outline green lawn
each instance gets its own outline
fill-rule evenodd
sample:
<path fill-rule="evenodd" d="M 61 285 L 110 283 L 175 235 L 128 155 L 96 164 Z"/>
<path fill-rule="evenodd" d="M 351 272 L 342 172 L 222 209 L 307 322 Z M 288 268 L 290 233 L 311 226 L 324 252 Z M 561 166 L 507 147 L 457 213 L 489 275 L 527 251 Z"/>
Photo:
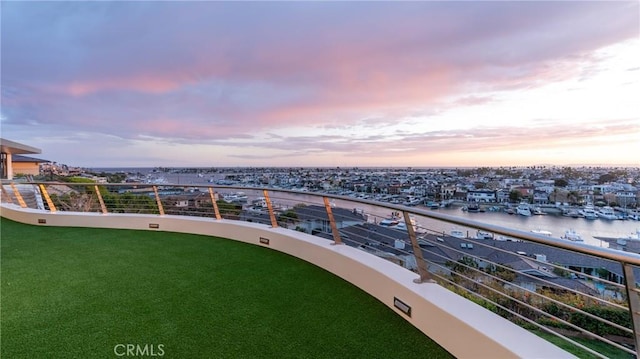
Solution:
<path fill-rule="evenodd" d="M 164 358 L 447 358 L 448 353 L 381 303 L 347 282 L 313 265 L 281 253 L 260 247 L 212 237 L 161 232 L 30 226 L 0 219 L 1 267 L 0 358 L 119 358 L 114 351 L 122 353 L 125 349 L 117 344 L 131 344 L 154 349 L 157 358 L 162 351 Z"/>

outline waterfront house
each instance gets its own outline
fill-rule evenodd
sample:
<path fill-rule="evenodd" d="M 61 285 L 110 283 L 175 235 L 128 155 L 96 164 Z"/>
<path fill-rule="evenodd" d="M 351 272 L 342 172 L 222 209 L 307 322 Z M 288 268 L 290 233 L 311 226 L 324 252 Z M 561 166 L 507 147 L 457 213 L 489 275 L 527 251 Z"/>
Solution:
<path fill-rule="evenodd" d="M 455 193 L 456 189 L 456 187 L 451 185 L 442 185 L 440 188 L 440 198 L 444 200 L 452 199 Z"/>
<path fill-rule="evenodd" d="M 469 202 L 496 202 L 496 192 L 492 190 L 470 190 L 467 192 L 467 196 L 466 200 Z"/>
<path fill-rule="evenodd" d="M 533 202 L 534 204 L 543 205 L 549 204 L 549 194 L 545 191 L 535 190 L 533 194 Z"/>
<path fill-rule="evenodd" d="M 623 207 L 634 206 L 638 204 L 637 190 L 623 190 L 615 192 L 615 201 L 619 206 Z"/>
<path fill-rule="evenodd" d="M 510 193 L 508 189 L 501 189 L 496 191 L 496 201 L 499 203 L 508 203 L 510 200 Z"/>

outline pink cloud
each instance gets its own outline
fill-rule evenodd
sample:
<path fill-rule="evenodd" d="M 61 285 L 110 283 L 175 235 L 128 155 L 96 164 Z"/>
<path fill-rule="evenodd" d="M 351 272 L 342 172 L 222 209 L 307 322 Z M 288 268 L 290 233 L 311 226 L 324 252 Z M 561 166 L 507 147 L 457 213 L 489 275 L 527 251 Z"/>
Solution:
<path fill-rule="evenodd" d="M 588 55 L 602 46 L 637 36 L 637 3 L 530 2 L 272 3 L 251 3 L 203 2 L 150 4 L 126 3 L 19 4 L 10 2 L 3 7 L 3 114 L 14 124 L 34 122 L 125 137 L 155 136 L 177 141 L 208 141 L 244 137 L 285 126 L 338 127 L 377 121 L 396 121 L 451 106 L 468 106 L 492 101 L 483 91 L 502 91 L 534 87 L 588 74 L 581 73 L 577 65 L 598 61 Z M 450 133 L 429 137 L 430 142 L 440 144 Z M 411 148 L 423 148 L 417 140 Z"/>
<path fill-rule="evenodd" d="M 125 90 L 130 91 L 137 91 L 155 94 L 159 94 L 169 92 L 176 89 L 182 85 L 180 82 L 174 79 L 158 77 L 148 77 L 124 79 L 113 79 L 100 82 L 98 81 L 76 82 L 72 83 L 64 88 L 63 92 L 76 97 L 80 97 L 98 92 L 107 91 Z"/>

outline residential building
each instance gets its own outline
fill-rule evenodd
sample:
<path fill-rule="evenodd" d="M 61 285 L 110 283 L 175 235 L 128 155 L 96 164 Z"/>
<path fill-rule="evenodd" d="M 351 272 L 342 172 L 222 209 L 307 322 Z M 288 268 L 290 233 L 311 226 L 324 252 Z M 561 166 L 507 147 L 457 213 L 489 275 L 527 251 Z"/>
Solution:
<path fill-rule="evenodd" d="M 35 159 L 23 161 L 15 161 L 13 157 L 28 154 L 37 154 L 42 153 L 40 149 L 16 142 L 0 138 L 0 179 L 13 179 L 15 173 L 34 174 L 39 174 L 39 163 L 44 160 Z M 20 158 L 25 159 L 25 157 L 17 157 Z"/>
<path fill-rule="evenodd" d="M 470 202 L 496 202 L 496 192 L 491 190 L 470 190 L 467 192 L 467 196 L 466 200 Z"/>

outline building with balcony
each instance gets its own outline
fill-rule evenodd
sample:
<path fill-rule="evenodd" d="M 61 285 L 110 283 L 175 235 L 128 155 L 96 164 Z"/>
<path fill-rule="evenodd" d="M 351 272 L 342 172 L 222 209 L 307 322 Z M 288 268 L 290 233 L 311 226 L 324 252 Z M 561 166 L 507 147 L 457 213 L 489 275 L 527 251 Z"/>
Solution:
<path fill-rule="evenodd" d="M 496 202 L 496 192 L 492 190 L 468 190 L 466 200 L 469 202 Z"/>

